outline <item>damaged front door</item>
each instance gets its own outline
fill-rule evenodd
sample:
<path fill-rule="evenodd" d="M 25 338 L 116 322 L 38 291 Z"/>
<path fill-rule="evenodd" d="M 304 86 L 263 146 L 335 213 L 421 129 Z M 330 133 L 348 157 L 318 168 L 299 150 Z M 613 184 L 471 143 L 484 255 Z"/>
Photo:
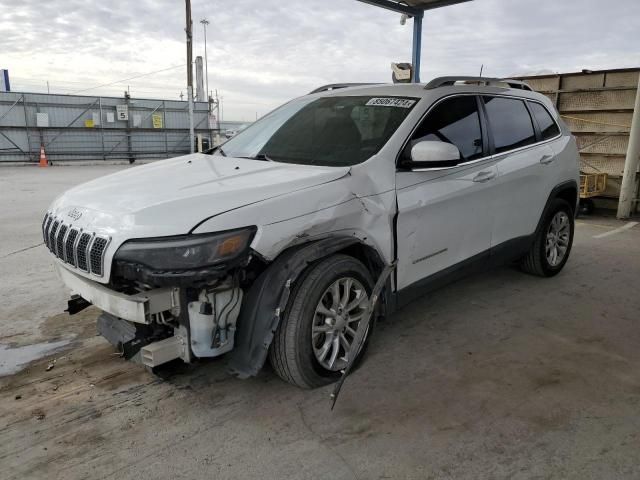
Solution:
<path fill-rule="evenodd" d="M 425 140 L 446 142 L 455 145 L 461 153 L 461 164 L 448 168 L 436 168 L 424 171 L 398 171 L 396 177 L 398 208 L 397 237 L 397 289 L 402 289 L 484 252 L 488 252 L 491 242 L 492 208 L 494 192 L 492 186 L 497 175 L 495 161 L 485 155 L 487 147 L 484 125 L 481 120 L 476 97 L 471 94 L 448 98 L 436 104 L 416 130 L 402 155 L 406 158 L 410 153 L 411 146 L 417 142 Z"/>

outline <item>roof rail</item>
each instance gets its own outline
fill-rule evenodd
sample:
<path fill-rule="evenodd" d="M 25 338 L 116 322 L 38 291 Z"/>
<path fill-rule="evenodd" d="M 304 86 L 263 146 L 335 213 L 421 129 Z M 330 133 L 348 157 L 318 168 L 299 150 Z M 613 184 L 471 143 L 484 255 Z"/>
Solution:
<path fill-rule="evenodd" d="M 504 83 L 510 88 L 533 91 L 529 85 L 522 81 L 510 79 L 492 78 L 484 77 L 462 76 L 458 77 L 452 76 L 447 76 L 443 77 L 439 77 L 432 80 L 425 86 L 425 89 L 432 89 L 444 86 L 450 86 L 454 85 L 458 82 L 469 84 L 475 84 L 487 86 L 491 86 L 504 87 Z"/>
<path fill-rule="evenodd" d="M 318 92 L 329 91 L 344 88 L 362 86 L 375 85 L 379 85 L 379 83 L 337 83 L 335 84 L 330 84 L 319 87 L 310 92 L 309 94 L 320 93 Z"/>

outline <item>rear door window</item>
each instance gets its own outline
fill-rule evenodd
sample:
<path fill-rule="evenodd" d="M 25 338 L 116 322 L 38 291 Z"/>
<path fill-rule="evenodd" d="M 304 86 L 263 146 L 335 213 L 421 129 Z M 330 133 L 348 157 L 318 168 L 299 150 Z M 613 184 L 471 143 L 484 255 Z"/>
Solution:
<path fill-rule="evenodd" d="M 529 106 L 533 116 L 537 123 L 541 133 L 541 139 L 544 140 L 550 139 L 560 134 L 560 130 L 557 124 L 549 112 L 543 105 L 535 102 L 529 102 Z"/>
<path fill-rule="evenodd" d="M 404 153 L 404 158 L 410 158 L 411 147 L 420 141 L 440 141 L 453 144 L 459 149 L 462 159 L 471 160 L 482 157 L 483 151 L 482 133 L 476 97 L 472 96 L 460 96 L 443 100 L 432 109 L 416 130 Z"/>
<path fill-rule="evenodd" d="M 490 128 L 493 136 L 495 153 L 499 153 L 529 145 L 536 142 L 535 133 L 531 117 L 523 100 L 500 97 L 493 97 L 483 96 Z"/>

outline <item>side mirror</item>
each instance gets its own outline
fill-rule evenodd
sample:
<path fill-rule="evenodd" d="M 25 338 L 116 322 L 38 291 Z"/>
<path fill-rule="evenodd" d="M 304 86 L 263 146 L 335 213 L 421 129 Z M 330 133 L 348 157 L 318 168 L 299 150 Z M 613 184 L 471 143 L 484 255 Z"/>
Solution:
<path fill-rule="evenodd" d="M 438 141 L 420 141 L 411 147 L 411 160 L 403 162 L 403 166 L 411 169 L 432 168 L 439 168 L 455 166 L 460 163 L 462 159 L 459 149 L 454 145 L 449 143 Z"/>

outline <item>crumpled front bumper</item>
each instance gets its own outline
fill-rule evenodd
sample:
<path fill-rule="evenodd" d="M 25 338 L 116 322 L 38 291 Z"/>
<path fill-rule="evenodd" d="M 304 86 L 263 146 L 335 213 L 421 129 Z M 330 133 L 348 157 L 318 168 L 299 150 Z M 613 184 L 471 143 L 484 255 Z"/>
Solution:
<path fill-rule="evenodd" d="M 75 274 L 59 264 L 55 264 L 56 272 L 66 286 L 81 297 L 102 310 L 122 319 L 143 324 L 151 324 L 151 315 L 170 310 L 177 316 L 179 312 L 179 288 L 159 288 L 132 295 L 127 295 L 110 289 L 101 284 Z"/>

